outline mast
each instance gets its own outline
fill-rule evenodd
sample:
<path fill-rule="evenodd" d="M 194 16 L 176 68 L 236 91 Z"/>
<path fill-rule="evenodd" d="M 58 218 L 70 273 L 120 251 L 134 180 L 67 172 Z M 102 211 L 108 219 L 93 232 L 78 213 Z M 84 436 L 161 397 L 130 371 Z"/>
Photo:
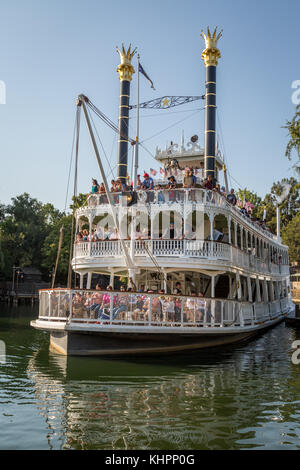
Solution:
<path fill-rule="evenodd" d="M 206 81 L 205 104 L 205 165 L 204 169 L 206 178 L 211 175 L 215 185 L 216 179 L 216 165 L 215 161 L 216 157 L 216 69 L 218 62 L 218 60 L 221 56 L 219 49 L 217 47 L 217 43 L 222 34 L 222 31 L 217 34 L 217 27 L 214 31 L 212 36 L 208 27 L 207 29 L 207 35 L 202 30 L 202 35 L 204 39 L 206 47 L 202 53 L 202 58 L 206 68 Z"/>
<path fill-rule="evenodd" d="M 132 58 L 136 51 L 136 48 L 131 52 L 131 44 L 126 52 L 123 43 L 122 45 L 122 50 L 116 49 L 120 56 L 121 62 L 117 69 L 120 81 L 120 95 L 119 118 L 119 136 L 118 159 L 118 166 L 117 177 L 121 179 L 122 183 L 126 184 L 128 164 L 128 141 L 129 119 L 129 109 L 130 87 L 130 82 L 131 82 L 133 73 L 135 73 L 134 69 L 131 63 Z"/>

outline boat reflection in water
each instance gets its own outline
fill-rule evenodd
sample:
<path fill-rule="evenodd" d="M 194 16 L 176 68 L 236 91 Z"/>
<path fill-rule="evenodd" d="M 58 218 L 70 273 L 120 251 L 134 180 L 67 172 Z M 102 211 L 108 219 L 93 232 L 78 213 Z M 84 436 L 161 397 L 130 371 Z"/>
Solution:
<path fill-rule="evenodd" d="M 28 365 L 28 376 L 33 381 L 38 408 L 48 427 L 48 448 L 79 449 L 228 449 L 254 448 L 277 449 L 299 448 L 300 428 L 299 424 L 300 408 L 298 397 L 300 386 L 299 369 L 291 363 L 290 350 L 292 331 L 280 326 L 248 344 L 215 351 L 213 355 L 204 353 L 187 357 L 162 359 L 116 360 L 57 356 L 41 348 L 31 359 Z"/>

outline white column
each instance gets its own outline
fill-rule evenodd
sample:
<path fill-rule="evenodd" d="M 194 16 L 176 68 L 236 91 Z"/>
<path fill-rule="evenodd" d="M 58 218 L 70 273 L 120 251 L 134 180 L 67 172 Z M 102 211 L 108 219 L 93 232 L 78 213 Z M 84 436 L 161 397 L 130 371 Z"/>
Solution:
<path fill-rule="evenodd" d="M 237 270 L 236 277 L 236 282 L 237 288 L 238 300 L 241 300 L 242 294 L 241 283 L 240 274 Z"/>
<path fill-rule="evenodd" d="M 260 287 L 259 278 L 257 275 L 256 280 L 256 292 L 257 302 L 261 302 L 261 294 Z"/>
<path fill-rule="evenodd" d="M 213 226 L 214 218 L 214 214 L 209 214 L 210 226 L 210 238 L 212 242 L 213 240 Z"/>
<path fill-rule="evenodd" d="M 229 216 L 227 220 L 228 228 L 228 241 L 230 245 L 231 243 L 231 217 Z"/>
<path fill-rule="evenodd" d="M 235 237 L 234 243 L 236 247 L 238 246 L 237 237 L 237 224 L 234 220 L 234 239 Z"/>
<path fill-rule="evenodd" d="M 91 289 L 91 288 L 92 272 L 88 272 L 87 283 L 86 287 L 87 289 Z"/>
<path fill-rule="evenodd" d="M 211 278 L 211 297 L 214 298 L 215 296 L 215 275 L 212 275 Z"/>
<path fill-rule="evenodd" d="M 251 280 L 250 276 L 247 277 L 247 281 L 248 297 L 248 301 L 251 302 L 252 302 L 252 291 Z"/>
<path fill-rule="evenodd" d="M 269 281 L 269 295 L 270 301 L 274 301 L 275 300 L 274 297 L 274 290 L 273 281 Z"/>
<path fill-rule="evenodd" d="M 113 288 L 114 286 L 114 271 L 110 271 L 110 279 L 109 286 L 110 284 Z"/>
<path fill-rule="evenodd" d="M 244 230 L 242 226 L 240 226 L 240 238 L 241 250 L 243 250 L 243 230 Z"/>
<path fill-rule="evenodd" d="M 80 273 L 80 289 L 83 289 L 83 284 L 84 274 Z"/>
<path fill-rule="evenodd" d="M 93 218 L 91 214 L 89 216 L 89 255 L 91 258 L 91 250 L 92 244 L 91 240 L 92 230 L 92 222 Z"/>
<path fill-rule="evenodd" d="M 264 302 L 268 302 L 269 301 L 268 297 L 267 282 L 265 277 L 263 281 L 264 298 Z"/>

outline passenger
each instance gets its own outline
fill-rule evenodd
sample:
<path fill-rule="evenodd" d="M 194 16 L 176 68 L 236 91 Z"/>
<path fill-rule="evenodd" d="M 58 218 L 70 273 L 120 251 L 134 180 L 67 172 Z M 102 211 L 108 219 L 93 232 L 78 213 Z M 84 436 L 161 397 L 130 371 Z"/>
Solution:
<path fill-rule="evenodd" d="M 154 188 L 154 184 L 153 180 L 149 175 L 148 173 L 144 173 L 144 180 L 142 184 L 142 189 L 151 190 Z"/>
<path fill-rule="evenodd" d="M 92 190 L 90 194 L 94 194 L 98 193 L 99 187 L 99 185 L 96 179 L 92 179 Z"/>
<path fill-rule="evenodd" d="M 162 306 L 161 301 L 159 297 L 153 297 L 151 307 L 152 321 L 160 321 L 162 318 Z"/>
<path fill-rule="evenodd" d="M 209 176 L 204 180 L 202 187 L 205 189 L 212 190 L 213 188 L 213 180 L 211 175 L 207 175 Z"/>
<path fill-rule="evenodd" d="M 237 201 L 237 199 L 234 193 L 234 189 L 231 189 L 230 192 L 227 197 L 227 201 L 234 206 L 236 205 Z"/>
<path fill-rule="evenodd" d="M 122 192 L 122 183 L 120 179 L 117 179 L 115 183 L 115 192 Z"/>
<path fill-rule="evenodd" d="M 106 293 L 104 293 L 102 298 L 102 302 L 99 308 L 97 309 L 98 313 L 98 319 L 101 320 L 109 320 L 110 318 L 110 295 Z M 108 286 L 107 289 L 108 290 L 112 290 L 112 288 L 110 289 L 108 288 L 112 286 Z"/>
<path fill-rule="evenodd" d="M 122 292 L 126 294 L 118 294 L 117 299 L 117 304 L 113 309 L 113 319 L 117 318 L 121 312 L 125 312 L 127 309 L 128 296 L 125 292 L 125 286 L 122 285 L 120 288 L 120 292 Z"/>
<path fill-rule="evenodd" d="M 89 237 L 88 231 L 85 229 L 83 231 L 83 236 L 82 240 L 84 241 L 88 241 Z"/>
<path fill-rule="evenodd" d="M 76 235 L 76 239 L 75 243 L 78 243 L 83 241 L 83 238 L 81 233 L 79 231 Z"/>
<path fill-rule="evenodd" d="M 194 187 L 194 181 L 191 172 L 190 168 L 185 168 L 185 172 L 182 183 L 184 189 L 185 188 L 190 188 Z"/>
<path fill-rule="evenodd" d="M 119 236 L 117 228 L 115 228 L 114 232 L 112 232 L 109 236 L 109 240 L 118 240 L 119 238 Z"/>
<path fill-rule="evenodd" d="M 174 322 L 175 320 L 175 303 L 173 297 L 169 296 L 162 301 L 163 308 L 165 315 L 165 321 Z"/>
<path fill-rule="evenodd" d="M 105 188 L 104 183 L 101 183 L 98 189 L 98 193 L 101 194 L 106 192 Z"/>
<path fill-rule="evenodd" d="M 178 292 L 178 295 L 182 295 L 182 289 L 181 282 L 177 281 L 175 286 Z"/>
<path fill-rule="evenodd" d="M 94 294 L 93 292 L 91 299 L 90 314 L 90 318 L 98 318 L 99 310 L 100 310 L 103 299 L 103 294 L 99 292 L 95 292 Z M 100 284 L 98 284 L 97 283 L 96 288 L 97 291 L 102 290 L 102 288 Z"/>
<path fill-rule="evenodd" d="M 221 191 L 220 184 L 216 184 L 216 186 L 213 190 L 219 194 L 221 195 L 222 194 Z"/>
<path fill-rule="evenodd" d="M 177 184 L 177 182 L 174 176 L 170 176 L 168 179 L 169 183 L 168 182 L 167 188 L 170 192 L 169 193 L 169 202 L 177 202 L 176 197 L 176 193 L 175 189 Z"/>
<path fill-rule="evenodd" d="M 143 184 L 140 178 L 140 175 L 137 175 L 137 184 L 136 189 L 138 190 L 142 189 L 142 186 Z"/>
<path fill-rule="evenodd" d="M 224 186 L 222 186 L 221 189 L 221 193 L 224 197 L 228 197 L 227 196 L 226 190 Z"/>
<path fill-rule="evenodd" d="M 159 204 L 164 203 L 165 203 L 165 199 L 162 189 L 161 185 L 157 185 L 154 189 L 158 191 L 157 194 L 157 201 Z"/>

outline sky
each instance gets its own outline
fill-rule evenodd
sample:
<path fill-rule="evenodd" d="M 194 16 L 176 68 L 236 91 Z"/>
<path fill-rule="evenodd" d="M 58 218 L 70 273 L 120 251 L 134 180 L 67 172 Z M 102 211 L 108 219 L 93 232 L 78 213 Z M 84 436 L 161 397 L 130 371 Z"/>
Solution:
<path fill-rule="evenodd" d="M 223 35 L 219 42 L 221 54 L 217 71 L 217 108 L 219 141 L 229 170 L 231 186 L 251 189 L 262 197 L 269 192 L 273 182 L 294 175 L 291 163 L 284 155 L 288 139 L 287 130 L 281 127 L 294 115 L 296 106 L 292 101 L 292 82 L 300 80 L 299 59 L 299 28 L 300 4 L 298 0 L 216 0 L 209 2 L 201 0 L 153 0 L 149 2 L 139 0 L 83 0 L 0 0 L 0 80 L 6 84 L 6 104 L 0 104 L 0 203 L 9 204 L 12 198 L 25 192 L 45 203 L 49 202 L 62 211 L 69 206 L 73 190 L 74 164 L 68 186 L 77 97 L 82 92 L 105 114 L 117 124 L 118 118 L 120 84 L 116 69 L 120 62 L 115 46 L 131 44 L 138 49 L 142 65 L 154 83 L 154 92 L 144 78 L 140 77 L 140 100 L 145 101 L 167 95 L 202 95 L 205 91 L 205 70 L 201 55 L 205 43 L 199 34 L 209 26 L 223 29 Z M 193 134 L 198 134 L 200 143 L 204 143 L 204 123 L 203 100 L 167 110 L 141 110 L 140 137 L 147 149 L 140 151 L 140 172 L 160 167 L 153 157 L 156 147 L 163 148 L 171 140 L 180 144 L 182 129 L 188 141 Z M 82 116 L 78 170 L 78 191 L 86 193 L 91 190 L 91 177 L 101 179 L 85 123 Z M 115 176 L 117 160 L 117 135 L 94 116 L 99 139 L 99 147 L 107 177 Z M 131 105 L 136 103 L 136 73 L 131 83 Z M 131 110 L 130 135 L 135 136 L 135 112 Z"/>

